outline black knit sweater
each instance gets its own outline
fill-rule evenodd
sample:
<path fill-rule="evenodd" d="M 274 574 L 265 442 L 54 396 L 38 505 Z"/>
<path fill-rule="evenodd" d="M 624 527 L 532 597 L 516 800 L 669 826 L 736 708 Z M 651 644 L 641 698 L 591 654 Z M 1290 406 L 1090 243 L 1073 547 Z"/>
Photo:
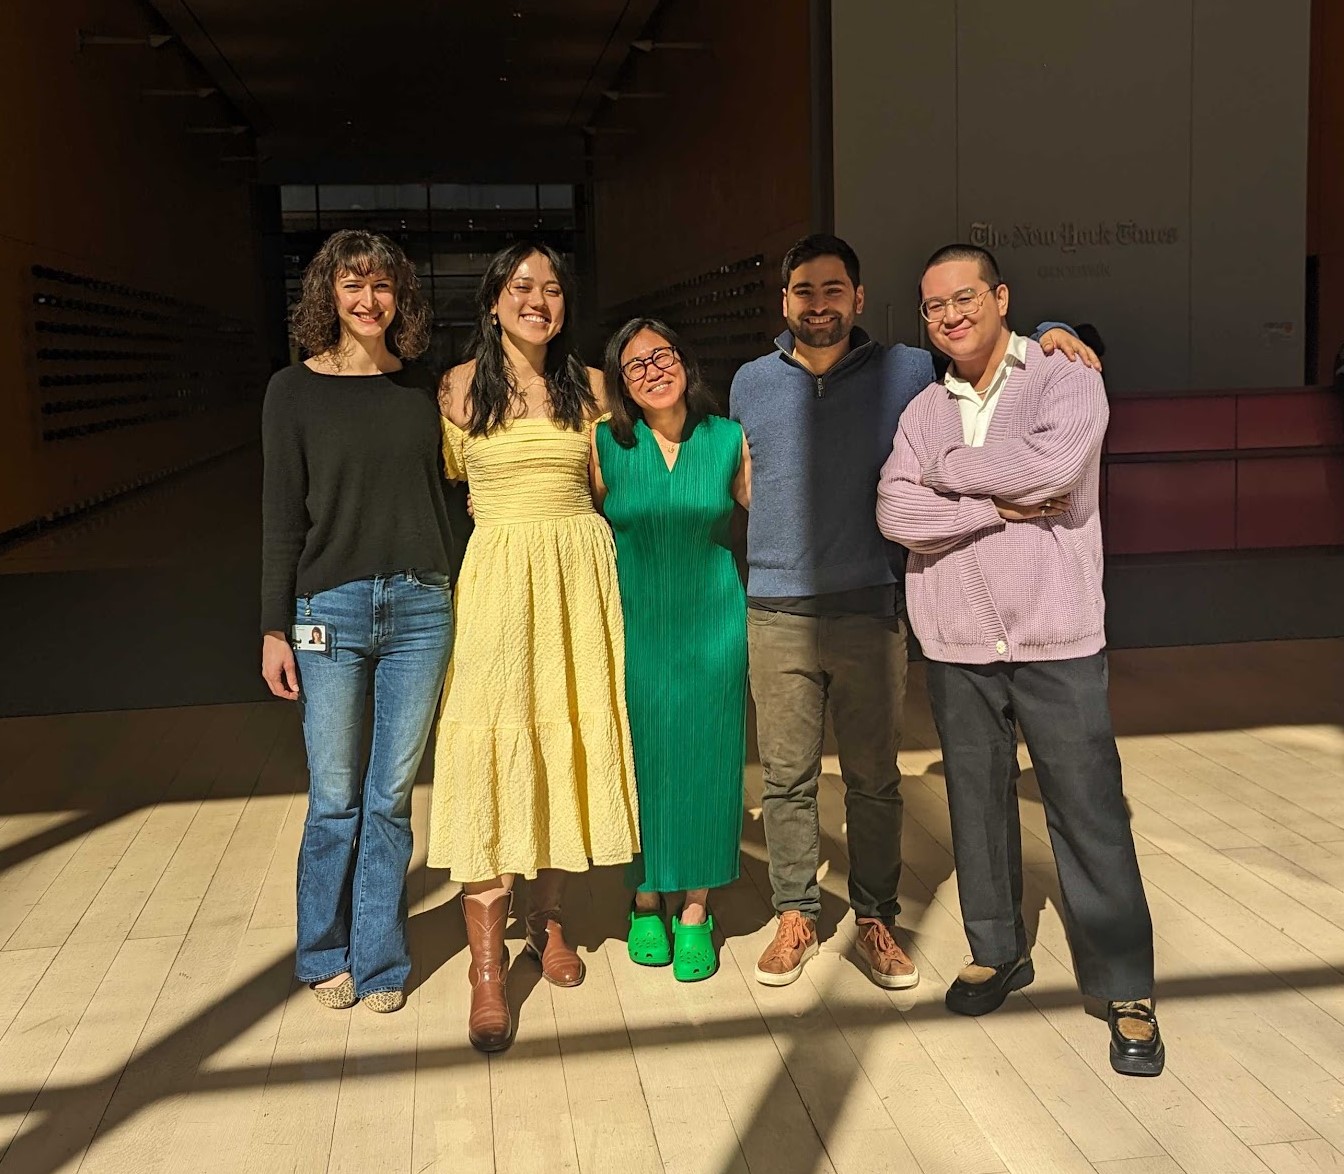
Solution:
<path fill-rule="evenodd" d="M 300 363 L 275 373 L 267 389 L 262 416 L 264 460 L 261 631 L 289 631 L 297 598 L 359 579 L 412 569 L 451 573 L 453 539 L 445 506 L 440 421 L 433 378 L 426 370 L 410 365 L 395 373 L 365 376 L 320 374 Z"/>

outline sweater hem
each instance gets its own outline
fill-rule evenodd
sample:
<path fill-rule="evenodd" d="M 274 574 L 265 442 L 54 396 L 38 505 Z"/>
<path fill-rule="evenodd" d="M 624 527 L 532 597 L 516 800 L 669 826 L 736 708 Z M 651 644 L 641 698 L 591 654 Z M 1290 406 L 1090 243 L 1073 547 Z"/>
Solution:
<path fill-rule="evenodd" d="M 1098 633 L 1074 641 L 1040 644 L 1010 643 L 1008 653 L 998 654 L 993 645 L 949 643 L 923 638 L 916 627 L 916 635 L 926 659 L 953 664 L 967 664 L 1022 663 L 1076 659 L 1094 655 L 1105 647 L 1104 633 Z"/>

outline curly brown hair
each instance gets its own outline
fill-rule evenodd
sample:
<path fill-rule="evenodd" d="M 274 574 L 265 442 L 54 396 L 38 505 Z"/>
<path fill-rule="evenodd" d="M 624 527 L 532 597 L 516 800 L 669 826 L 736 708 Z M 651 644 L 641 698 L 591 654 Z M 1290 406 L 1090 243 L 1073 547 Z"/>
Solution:
<path fill-rule="evenodd" d="M 393 281 L 397 312 L 388 335 L 388 345 L 400 358 L 415 359 L 427 349 L 433 311 L 421 288 L 415 269 L 400 246 L 382 234 L 356 229 L 342 229 L 329 236 L 304 271 L 300 298 L 290 310 L 290 334 L 297 346 L 310 355 L 331 354 L 333 362 L 339 365 L 337 347 L 341 331 L 334 295 L 335 282 L 344 275 L 387 274 Z"/>

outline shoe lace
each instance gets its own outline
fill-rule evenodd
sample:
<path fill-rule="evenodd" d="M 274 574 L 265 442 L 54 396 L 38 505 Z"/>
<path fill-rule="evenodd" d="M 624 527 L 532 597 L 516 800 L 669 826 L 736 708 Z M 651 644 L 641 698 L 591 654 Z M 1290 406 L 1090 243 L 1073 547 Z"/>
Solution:
<path fill-rule="evenodd" d="M 806 945 L 808 934 L 802 916 L 796 918 L 787 917 L 780 920 L 776 935 L 775 944 L 777 951 L 786 951 L 798 949 Z"/>
<path fill-rule="evenodd" d="M 889 929 L 883 922 L 875 921 L 864 925 L 864 933 L 870 937 L 871 943 L 876 952 L 883 957 L 888 957 L 901 954 L 899 948 Z"/>

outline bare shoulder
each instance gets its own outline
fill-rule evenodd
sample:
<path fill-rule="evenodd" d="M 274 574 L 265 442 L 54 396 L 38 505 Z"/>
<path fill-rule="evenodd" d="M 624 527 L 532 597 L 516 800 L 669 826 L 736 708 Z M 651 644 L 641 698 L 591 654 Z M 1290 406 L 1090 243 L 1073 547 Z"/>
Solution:
<path fill-rule="evenodd" d="M 593 367 L 586 367 L 590 387 L 596 406 L 596 414 L 600 416 L 610 411 L 610 405 L 603 371 Z"/>
<path fill-rule="evenodd" d="M 450 368 L 442 377 L 439 389 L 439 403 L 441 414 L 464 428 L 470 420 L 470 407 L 469 400 L 471 383 L 475 370 L 475 359 L 467 362 Z"/>

